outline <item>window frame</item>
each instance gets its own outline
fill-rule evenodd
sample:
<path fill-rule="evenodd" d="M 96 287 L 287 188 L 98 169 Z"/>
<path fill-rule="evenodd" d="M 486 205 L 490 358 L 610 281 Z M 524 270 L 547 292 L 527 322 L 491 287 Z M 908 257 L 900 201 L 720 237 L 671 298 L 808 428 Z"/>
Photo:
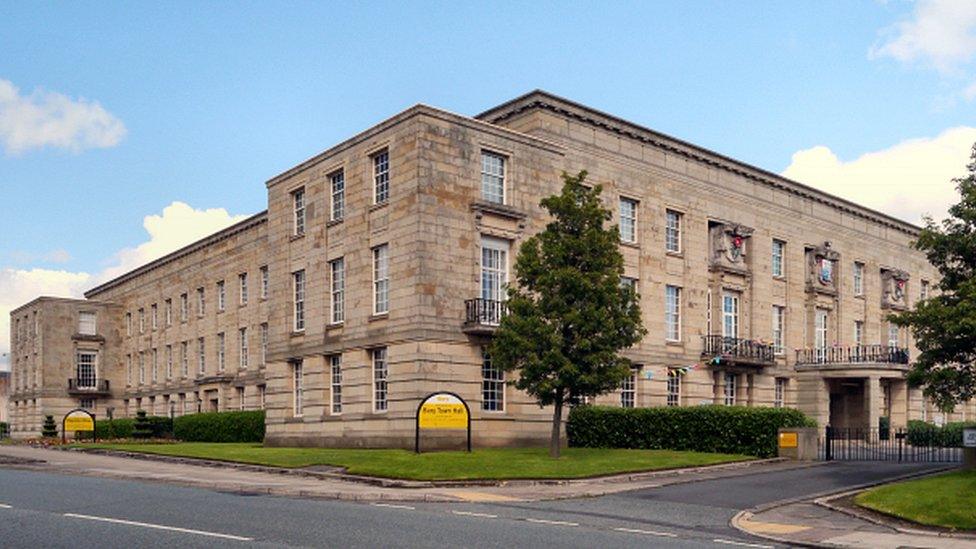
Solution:
<path fill-rule="evenodd" d="M 249 300 L 248 272 L 243 272 L 238 274 L 239 303 L 239 305 L 244 306 L 248 304 Z"/>
<path fill-rule="evenodd" d="M 682 289 L 679 285 L 667 284 L 665 287 L 665 341 L 674 343 L 682 341 L 681 311 Z"/>
<path fill-rule="evenodd" d="M 496 413 L 505 413 L 505 391 L 506 383 L 504 370 L 497 368 L 491 360 L 486 347 L 482 347 L 482 366 L 481 370 L 482 390 L 482 396 L 481 409 L 483 412 Z"/>
<path fill-rule="evenodd" d="M 345 270 L 344 257 L 340 257 L 329 261 L 330 285 L 330 324 L 335 325 L 344 323 L 344 316 Z"/>
<path fill-rule="evenodd" d="M 628 376 L 621 382 L 620 395 L 620 406 L 623 408 L 637 408 L 637 387 L 638 367 L 632 367 Z"/>
<path fill-rule="evenodd" d="M 388 347 L 377 347 L 370 350 L 372 378 L 372 393 L 373 413 L 385 413 L 389 411 L 389 368 Z"/>
<path fill-rule="evenodd" d="M 344 220 L 345 204 L 345 190 L 344 169 L 340 168 L 330 173 L 327 177 L 330 187 L 330 222 L 338 222 Z"/>
<path fill-rule="evenodd" d="M 774 238 L 772 241 L 771 250 L 771 273 L 774 278 L 781 279 L 786 279 L 786 265 L 785 261 L 786 251 L 786 241 L 781 239 Z"/>
<path fill-rule="evenodd" d="M 238 328 L 238 337 L 239 369 L 247 369 L 249 365 L 249 353 L 248 330 L 247 326 Z"/>
<path fill-rule="evenodd" d="M 306 323 L 304 306 L 305 298 L 306 272 L 304 268 L 292 273 L 293 304 L 292 311 L 292 324 L 293 332 L 299 333 L 304 332 Z"/>
<path fill-rule="evenodd" d="M 305 186 L 290 191 L 292 210 L 292 236 L 297 237 L 304 236 L 306 229 L 306 211 Z"/>
<path fill-rule="evenodd" d="M 97 335 L 97 312 L 91 311 L 79 311 L 78 318 L 78 333 L 81 335 L 88 335 L 92 336 Z M 90 329 L 86 327 L 90 324 Z"/>
<path fill-rule="evenodd" d="M 665 239 L 665 249 L 666 253 L 675 254 L 679 254 L 683 253 L 682 237 L 683 223 L 683 212 L 670 208 L 666 208 Z M 671 224 L 673 218 L 675 224 Z M 674 247 L 671 246 L 673 241 Z"/>
<path fill-rule="evenodd" d="M 384 148 L 375 152 L 370 155 L 373 176 L 372 179 L 373 182 L 372 203 L 375 207 L 389 202 L 390 194 L 390 161 L 388 148 Z"/>
<path fill-rule="evenodd" d="M 290 362 L 291 366 L 293 411 L 293 417 L 300 418 L 304 416 L 304 382 L 303 359 L 297 359 Z"/>
<path fill-rule="evenodd" d="M 681 406 L 681 379 L 682 375 L 677 368 L 669 368 L 666 386 L 666 406 Z"/>
<path fill-rule="evenodd" d="M 389 268 L 389 246 L 387 242 L 372 248 L 372 272 L 373 276 L 372 293 L 372 315 L 379 315 L 388 314 L 390 309 L 389 296 L 390 285 Z M 382 294 L 382 300 L 379 298 Z M 383 308 L 380 307 L 382 303 Z"/>
<path fill-rule="evenodd" d="M 636 199 L 625 196 L 618 196 L 618 211 L 619 223 L 618 228 L 621 242 L 627 244 L 638 244 L 638 230 L 639 206 L 640 202 Z M 625 205 L 631 209 L 625 217 Z M 628 223 L 628 231 L 625 233 L 625 219 Z"/>
<path fill-rule="evenodd" d="M 864 283 L 865 263 L 858 261 L 854 261 L 853 265 L 852 282 L 854 297 L 864 297 Z"/>
<path fill-rule="evenodd" d="M 330 415 L 341 415 L 343 410 L 342 395 L 342 354 L 334 354 L 329 356 L 330 382 Z"/>
<path fill-rule="evenodd" d="M 779 355 L 785 355 L 786 310 L 786 306 L 774 304 L 772 307 L 772 341 L 774 349 L 774 354 Z"/>
<path fill-rule="evenodd" d="M 506 178 L 508 155 L 502 154 L 492 150 L 482 149 L 480 158 L 481 162 L 481 190 L 480 195 L 482 200 L 491 203 L 505 205 L 507 202 L 507 183 Z M 497 166 L 500 167 L 500 173 L 489 171 L 495 166 L 488 166 L 488 159 L 498 160 Z M 494 191 L 496 185 L 500 185 L 500 200 L 494 200 L 489 191 Z"/>

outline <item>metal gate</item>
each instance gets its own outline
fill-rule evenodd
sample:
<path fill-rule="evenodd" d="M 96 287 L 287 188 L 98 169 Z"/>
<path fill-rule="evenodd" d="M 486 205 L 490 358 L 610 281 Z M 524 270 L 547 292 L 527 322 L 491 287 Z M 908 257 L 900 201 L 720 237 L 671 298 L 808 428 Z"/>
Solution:
<path fill-rule="evenodd" d="M 849 428 L 839 428 L 827 426 L 819 442 L 819 455 L 822 460 L 912 462 L 949 463 L 962 462 L 962 448 L 943 445 L 929 437 L 918 436 L 910 437 L 906 429 Z"/>

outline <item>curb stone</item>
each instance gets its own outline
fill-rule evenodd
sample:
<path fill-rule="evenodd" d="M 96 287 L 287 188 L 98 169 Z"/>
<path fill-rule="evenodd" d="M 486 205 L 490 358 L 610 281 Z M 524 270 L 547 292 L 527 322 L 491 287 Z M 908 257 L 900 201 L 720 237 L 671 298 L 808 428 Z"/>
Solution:
<path fill-rule="evenodd" d="M 887 527 L 905 534 L 931 536 L 952 539 L 976 540 L 976 534 L 965 532 L 953 532 L 948 530 L 921 528 L 910 528 L 902 526 L 896 521 L 902 519 L 892 516 L 890 521 L 884 519 L 889 515 L 879 511 L 862 511 L 860 508 L 834 504 L 832 501 L 859 493 L 864 490 L 863 488 L 816 499 L 814 503 L 819 506 L 878 525 Z"/>

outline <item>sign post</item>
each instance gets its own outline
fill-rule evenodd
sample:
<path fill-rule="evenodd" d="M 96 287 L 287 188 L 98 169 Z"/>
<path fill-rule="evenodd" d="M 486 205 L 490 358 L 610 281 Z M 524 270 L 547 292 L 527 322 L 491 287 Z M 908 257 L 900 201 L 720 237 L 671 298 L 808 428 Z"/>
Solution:
<path fill-rule="evenodd" d="M 92 439 L 94 442 L 95 436 L 95 426 L 96 424 L 95 415 L 83 409 L 75 409 L 68 412 L 64 417 L 62 421 L 62 442 L 66 444 L 66 435 L 67 431 L 79 432 L 84 431 L 92 431 Z"/>
<path fill-rule="evenodd" d="M 467 451 L 471 452 L 472 447 L 471 436 L 471 417 L 470 410 L 466 402 L 457 394 L 449 392 L 438 392 L 430 394 L 423 398 L 418 406 L 415 421 L 415 452 L 420 454 L 420 429 L 467 429 Z"/>
<path fill-rule="evenodd" d="M 976 428 L 963 428 L 963 458 L 964 468 L 969 469 L 976 469 Z"/>

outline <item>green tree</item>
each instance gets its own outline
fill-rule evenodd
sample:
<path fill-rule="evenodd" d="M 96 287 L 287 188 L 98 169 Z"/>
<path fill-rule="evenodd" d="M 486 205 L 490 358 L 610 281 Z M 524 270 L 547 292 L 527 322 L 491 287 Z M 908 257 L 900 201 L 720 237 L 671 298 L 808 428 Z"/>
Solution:
<path fill-rule="evenodd" d="M 940 223 L 926 217 L 925 227 L 914 244 L 915 248 L 925 252 L 930 263 L 938 269 L 941 279 L 936 286 L 939 291 L 917 305 L 914 310 L 890 316 L 894 323 L 911 328 L 920 352 L 908 377 L 913 385 L 925 385 L 924 393 L 943 411 L 952 411 L 957 403 L 966 401 L 976 396 L 976 145 L 974 145 L 967 177 L 954 179 L 961 197 L 960 201 L 949 208 L 949 216 Z"/>
<path fill-rule="evenodd" d="M 58 436 L 57 427 L 53 415 L 46 415 L 44 421 L 42 425 L 42 436 L 46 438 L 54 438 Z"/>
<path fill-rule="evenodd" d="M 619 232 L 615 226 L 605 227 L 612 214 L 600 201 L 601 186 L 590 188 L 583 184 L 586 174 L 584 170 L 574 177 L 563 173 L 564 186 L 561 193 L 541 200 L 541 205 L 553 218 L 543 231 L 522 243 L 515 265 L 515 284 L 508 289 L 508 313 L 502 320 L 489 351 L 494 363 L 505 371 L 519 370 L 514 386 L 536 398 L 540 406 L 553 406 L 550 455 L 559 457 L 563 406 L 613 390 L 630 374 L 631 362 L 618 352 L 637 343 L 644 334 L 637 297 L 633 289 L 622 285 L 623 259 L 619 249 Z"/>

